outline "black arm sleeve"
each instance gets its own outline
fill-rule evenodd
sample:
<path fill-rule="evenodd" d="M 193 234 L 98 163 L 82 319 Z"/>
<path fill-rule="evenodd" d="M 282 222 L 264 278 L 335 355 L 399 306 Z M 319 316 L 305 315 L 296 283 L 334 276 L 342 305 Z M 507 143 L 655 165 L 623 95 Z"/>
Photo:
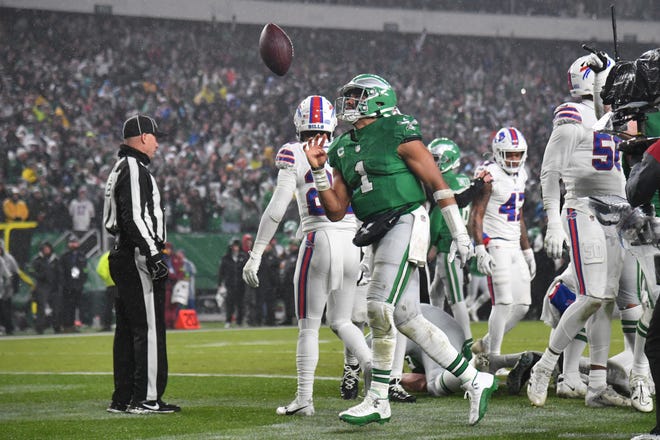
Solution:
<path fill-rule="evenodd" d="M 471 186 L 459 193 L 454 194 L 455 199 L 459 208 L 462 208 L 470 204 L 474 198 L 476 194 L 480 191 L 484 184 L 483 178 L 477 178 L 472 181 Z"/>
<path fill-rule="evenodd" d="M 626 192 L 627 198 L 632 206 L 638 206 L 649 202 L 654 194 L 658 189 L 658 182 L 660 182 L 660 164 L 651 154 L 645 154 L 641 162 L 632 167 L 626 186 Z"/>

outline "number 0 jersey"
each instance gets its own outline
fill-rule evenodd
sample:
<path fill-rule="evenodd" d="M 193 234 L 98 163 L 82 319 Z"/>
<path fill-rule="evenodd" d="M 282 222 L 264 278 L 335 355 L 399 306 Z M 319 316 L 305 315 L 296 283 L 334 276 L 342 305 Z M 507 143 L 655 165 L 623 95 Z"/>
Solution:
<path fill-rule="evenodd" d="M 355 217 L 350 209 L 342 220 L 338 222 L 331 222 L 327 217 L 318 196 L 318 192 L 314 184 L 310 166 L 303 150 L 304 143 L 296 142 L 291 142 L 282 146 L 276 157 L 276 165 L 280 170 L 278 176 L 277 186 L 273 198 L 283 197 L 288 205 L 294 194 L 296 199 L 301 220 L 302 233 L 327 228 L 357 231 L 357 223 Z M 326 164 L 326 172 L 331 183 L 332 181 L 332 169 Z M 272 203 L 275 203 L 271 198 Z"/>
<path fill-rule="evenodd" d="M 521 233 L 520 222 L 525 196 L 525 187 L 528 176 L 524 166 L 517 174 L 507 174 L 497 163 L 488 161 L 480 166 L 488 171 L 493 176 L 492 191 L 485 212 L 483 220 L 483 233 L 492 239 L 502 239 L 519 243 Z"/>
<path fill-rule="evenodd" d="M 423 204 L 426 197 L 421 183 L 398 154 L 397 149 L 401 144 L 415 140 L 421 140 L 421 135 L 417 121 L 409 115 L 396 114 L 389 117 L 381 117 L 363 128 L 351 130 L 334 140 L 328 152 L 330 165 L 339 170 L 351 193 L 353 210 L 358 218 L 363 221 L 371 216 L 413 203 Z"/>

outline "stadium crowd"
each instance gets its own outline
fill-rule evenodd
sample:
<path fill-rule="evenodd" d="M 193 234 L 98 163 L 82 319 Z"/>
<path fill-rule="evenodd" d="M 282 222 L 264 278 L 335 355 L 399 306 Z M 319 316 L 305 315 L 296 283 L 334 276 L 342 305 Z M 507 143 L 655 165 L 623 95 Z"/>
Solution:
<path fill-rule="evenodd" d="M 291 119 L 297 101 L 314 92 L 334 98 L 337 86 L 355 72 L 375 71 L 388 78 L 399 94 L 401 109 L 418 117 L 426 139 L 444 135 L 453 139 L 468 153 L 462 158 L 465 171 L 469 173 L 489 149 L 489 138 L 497 127 L 510 124 L 520 128 L 530 143 L 528 166 L 530 173 L 528 224 L 532 226 L 542 221 L 538 187 L 540 160 L 550 129 L 548 122 L 552 109 L 566 97 L 565 66 L 582 50 L 574 43 L 356 32 L 351 35 L 353 46 L 349 57 L 343 47 L 346 40 L 344 31 L 289 28 L 297 52 L 291 70 L 284 78 L 274 76 L 261 64 L 256 48 L 261 26 L 158 20 L 3 9 L 0 26 L 5 43 L 0 50 L 6 62 L 1 66 L 0 153 L 0 199 L 6 199 L 16 188 L 30 209 L 30 220 L 41 218 L 43 230 L 63 230 L 71 227 L 64 209 L 83 186 L 100 212 L 101 192 L 120 138 L 119 127 L 127 115 L 139 111 L 153 114 L 169 134 L 152 166 L 163 190 L 170 230 L 180 232 L 199 231 L 254 232 L 272 190 L 276 173 L 272 159 L 279 146 L 294 137 Z M 298 218 L 292 203 L 287 217 Z"/>

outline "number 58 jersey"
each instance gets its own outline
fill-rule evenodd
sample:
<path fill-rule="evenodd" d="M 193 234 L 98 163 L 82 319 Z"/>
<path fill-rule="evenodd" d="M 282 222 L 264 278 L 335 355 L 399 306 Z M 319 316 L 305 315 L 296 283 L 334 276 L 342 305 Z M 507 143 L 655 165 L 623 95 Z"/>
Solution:
<path fill-rule="evenodd" d="M 542 186 L 546 179 L 553 175 L 562 179 L 566 190 L 566 206 L 571 207 L 574 200 L 580 197 L 604 195 L 618 195 L 624 197 L 625 179 L 623 175 L 617 146 L 619 139 L 608 134 L 595 132 L 592 128 L 597 121 L 593 105 L 589 100 L 578 103 L 564 103 L 555 109 L 553 121 L 553 129 L 544 154 L 541 177 Z"/>
<path fill-rule="evenodd" d="M 487 171 L 493 176 L 491 195 L 487 204 L 483 220 L 483 233 L 491 239 L 501 239 L 518 243 L 520 239 L 521 230 L 520 223 L 525 197 L 525 187 L 528 176 L 524 166 L 515 174 L 510 174 L 504 171 L 497 163 L 489 161 L 479 166 Z"/>
<path fill-rule="evenodd" d="M 302 232 L 306 233 L 322 229 L 344 230 L 357 231 L 357 221 L 350 207 L 344 218 L 337 222 L 330 221 L 326 216 L 318 195 L 318 191 L 315 187 L 310 167 L 303 149 L 305 144 L 300 142 L 291 142 L 282 146 L 276 156 L 276 165 L 279 169 L 277 186 L 273 198 L 278 197 L 284 192 L 288 202 L 294 194 L 296 199 L 301 222 Z M 326 173 L 332 185 L 332 169 L 326 163 Z"/>

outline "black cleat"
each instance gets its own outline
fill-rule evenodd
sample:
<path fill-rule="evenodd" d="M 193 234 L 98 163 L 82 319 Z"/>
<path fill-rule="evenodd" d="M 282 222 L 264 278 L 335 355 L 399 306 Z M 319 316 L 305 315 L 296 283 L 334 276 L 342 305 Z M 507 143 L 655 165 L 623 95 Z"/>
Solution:
<path fill-rule="evenodd" d="M 360 369 L 359 365 L 354 365 L 344 364 L 344 372 L 341 380 L 340 387 L 340 394 L 342 399 L 347 400 L 353 400 L 357 398 L 359 389 L 358 386 Z"/>
<path fill-rule="evenodd" d="M 119 403 L 114 401 L 113 400 L 109 406 L 108 405 L 107 412 L 112 413 L 126 413 L 128 408 L 128 404 Z"/>
<path fill-rule="evenodd" d="M 388 391 L 389 399 L 391 402 L 414 403 L 416 402 L 416 396 L 409 394 L 400 384 L 400 378 L 395 378 L 390 380 Z"/>
<path fill-rule="evenodd" d="M 522 353 L 518 361 L 510 371 L 507 377 L 507 387 L 509 395 L 518 395 L 526 382 L 529 380 L 532 367 L 540 360 L 541 355 L 535 352 L 529 351 Z"/>
<path fill-rule="evenodd" d="M 133 403 L 128 406 L 127 412 L 134 414 L 167 414 L 181 411 L 181 409 L 178 405 L 168 404 L 159 400 L 153 400 L 151 401 L 142 401 L 137 403 Z"/>

